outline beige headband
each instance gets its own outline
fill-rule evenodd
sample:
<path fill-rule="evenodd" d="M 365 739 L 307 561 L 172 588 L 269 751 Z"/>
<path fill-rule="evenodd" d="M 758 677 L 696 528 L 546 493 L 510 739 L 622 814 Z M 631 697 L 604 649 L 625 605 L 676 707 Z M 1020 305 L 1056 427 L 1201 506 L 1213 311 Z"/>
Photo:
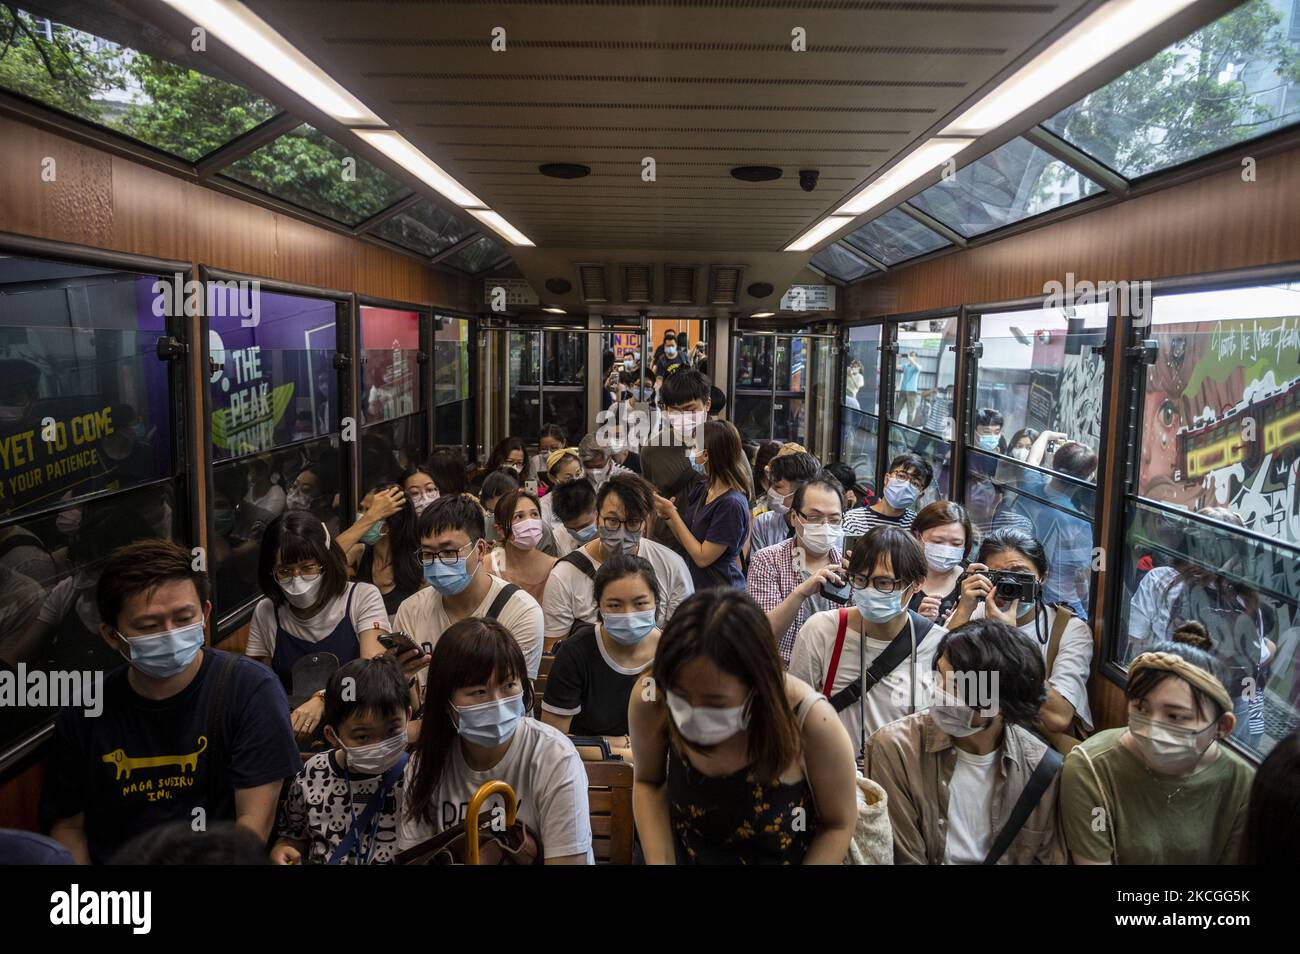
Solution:
<path fill-rule="evenodd" d="M 568 447 L 555 450 L 547 457 L 547 471 L 553 471 L 556 465 L 566 456 L 572 456 L 579 459 L 579 450 L 575 447 Z"/>
<path fill-rule="evenodd" d="M 1234 706 L 1229 694 L 1221 682 L 1211 673 L 1189 662 L 1176 654 L 1164 652 L 1148 652 L 1139 656 L 1130 664 L 1129 673 L 1130 679 L 1143 669 L 1157 669 L 1171 672 L 1183 679 L 1194 687 L 1202 690 L 1215 700 L 1225 712 L 1233 712 Z"/>

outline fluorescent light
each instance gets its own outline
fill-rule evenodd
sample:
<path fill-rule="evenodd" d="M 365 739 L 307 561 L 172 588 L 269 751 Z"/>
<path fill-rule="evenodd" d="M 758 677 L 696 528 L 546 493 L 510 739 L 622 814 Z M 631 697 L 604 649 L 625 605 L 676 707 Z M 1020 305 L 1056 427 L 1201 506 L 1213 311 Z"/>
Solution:
<path fill-rule="evenodd" d="M 750 317 L 756 319 L 761 319 L 773 317 L 775 313 L 771 312 L 761 312 L 757 313 L 753 313 Z"/>
<path fill-rule="evenodd" d="M 926 174 L 974 141 L 970 138 L 952 138 L 948 139 L 932 139 L 923 144 L 836 210 L 837 215 L 856 216 L 881 203 Z"/>
<path fill-rule="evenodd" d="M 563 308 L 554 306 L 545 306 L 542 310 L 547 313 L 564 315 L 568 313 Z"/>
<path fill-rule="evenodd" d="M 804 251 L 817 244 L 825 238 L 851 222 L 852 216 L 832 215 L 818 223 L 785 248 L 785 251 Z"/>
<path fill-rule="evenodd" d="M 979 136 L 1001 126 L 1119 50 L 1133 43 L 1166 20 L 1192 5 L 1195 0 L 1111 0 L 1086 18 L 973 106 L 943 131 L 943 135 Z"/>
<path fill-rule="evenodd" d="M 469 209 L 470 214 L 474 216 L 487 225 L 512 244 L 518 246 L 531 246 L 535 244 L 508 222 L 498 213 L 489 209 Z"/>
<path fill-rule="evenodd" d="M 357 135 L 393 161 L 457 205 L 463 207 L 474 206 L 483 207 L 484 203 L 459 183 L 397 132 L 390 129 L 354 129 Z"/>
<path fill-rule="evenodd" d="M 313 63 L 247 7 L 234 0 L 163 0 L 167 4 L 210 33 L 236 52 L 339 122 L 346 124 L 382 124 L 382 120 L 339 84 Z"/>

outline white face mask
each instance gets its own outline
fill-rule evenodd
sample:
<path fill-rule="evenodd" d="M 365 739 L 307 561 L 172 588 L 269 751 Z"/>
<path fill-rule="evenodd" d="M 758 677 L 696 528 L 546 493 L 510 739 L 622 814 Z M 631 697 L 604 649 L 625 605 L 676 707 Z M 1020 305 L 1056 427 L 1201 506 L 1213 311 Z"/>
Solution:
<path fill-rule="evenodd" d="M 929 709 L 930 717 L 937 727 L 947 735 L 958 738 L 968 737 L 981 731 L 988 726 L 972 726 L 976 714 L 975 710 L 960 700 L 953 697 L 939 689 Z"/>
<path fill-rule="evenodd" d="M 277 581 L 290 604 L 295 607 L 301 609 L 307 608 L 315 602 L 317 593 L 322 585 L 323 574 L 315 574 L 292 577 L 287 581 Z"/>
<path fill-rule="evenodd" d="M 923 545 L 928 566 L 936 573 L 947 573 L 959 564 L 964 554 L 964 548 L 928 542 Z"/>
<path fill-rule="evenodd" d="M 1014 458 L 1020 461 L 1026 461 L 1029 455 L 1029 448 L 1023 447 L 1016 447 L 1011 450 L 1010 455 Z"/>
<path fill-rule="evenodd" d="M 788 512 L 788 507 L 785 502 L 785 496 L 773 488 L 769 488 L 766 494 L 769 510 L 776 513 L 781 514 Z"/>
<path fill-rule="evenodd" d="M 607 461 L 603 467 L 599 468 L 583 468 L 588 479 L 598 488 L 608 478 L 611 468 L 611 462 Z"/>
<path fill-rule="evenodd" d="M 396 764 L 407 745 L 407 736 L 404 730 L 387 739 L 361 746 L 349 747 L 338 741 L 345 754 L 344 764 L 348 771 L 370 775 L 384 773 Z"/>
<path fill-rule="evenodd" d="M 435 490 L 428 493 L 421 494 L 411 498 L 417 515 L 421 515 L 428 506 L 439 498 L 439 492 Z"/>
<path fill-rule="evenodd" d="M 312 502 L 312 498 L 299 490 L 293 488 L 286 496 L 286 503 L 289 510 L 310 510 Z"/>
<path fill-rule="evenodd" d="M 843 528 L 829 525 L 800 525 L 800 539 L 805 549 L 815 556 L 820 556 L 834 549 L 839 549 L 843 541 Z"/>
<path fill-rule="evenodd" d="M 1173 775 L 1184 775 L 1193 770 L 1207 751 L 1218 739 L 1212 736 L 1207 744 L 1201 746 L 1201 737 L 1217 728 L 1217 720 L 1198 730 L 1166 723 L 1137 712 L 1129 714 L 1128 731 L 1137 749 L 1148 766 L 1161 773 Z"/>
<path fill-rule="evenodd" d="M 746 728 L 749 722 L 751 697 L 739 706 L 727 708 L 707 707 L 695 707 L 670 691 L 666 691 L 665 695 L 672 718 L 682 736 L 690 742 L 705 746 L 714 745 L 730 738 Z"/>

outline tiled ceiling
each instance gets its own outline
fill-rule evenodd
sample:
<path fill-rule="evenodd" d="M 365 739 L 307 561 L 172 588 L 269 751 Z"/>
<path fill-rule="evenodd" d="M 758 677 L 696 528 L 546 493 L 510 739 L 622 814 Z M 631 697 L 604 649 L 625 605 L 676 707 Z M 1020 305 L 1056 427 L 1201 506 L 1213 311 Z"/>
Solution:
<path fill-rule="evenodd" d="M 1030 2 L 819 0 L 779 3 L 768 0 L 572 0 L 427 3 L 395 0 L 250 0 L 249 5 L 369 106 L 542 247 L 579 247 L 778 251 L 862 181 L 1086 2 Z M 746 183 L 731 178 L 729 169 L 742 164 L 779 165 L 785 174 L 773 183 Z M 551 161 L 591 166 L 591 176 L 566 182 L 541 176 L 536 166 Z M 799 169 L 819 169 L 820 183 L 811 194 L 799 189 Z M 807 52 L 791 51 L 792 30 L 806 30 Z M 491 51 L 494 28 L 504 28 L 506 51 Z M 655 159 L 655 182 L 642 181 L 645 157 Z"/>

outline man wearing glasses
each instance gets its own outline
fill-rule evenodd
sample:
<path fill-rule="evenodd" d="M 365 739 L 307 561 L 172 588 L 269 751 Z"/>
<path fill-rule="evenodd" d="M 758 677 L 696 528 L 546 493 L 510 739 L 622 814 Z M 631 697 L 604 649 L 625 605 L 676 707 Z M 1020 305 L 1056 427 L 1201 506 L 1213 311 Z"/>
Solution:
<path fill-rule="evenodd" d="M 464 494 L 440 497 L 426 508 L 419 521 L 420 545 L 416 553 L 428 585 L 401 603 L 394 619 L 395 631 L 409 635 L 417 644 L 434 644 L 451 625 L 467 618 L 495 618 L 511 633 L 522 649 L 530 677 L 537 678 L 542 652 L 543 616 L 537 601 L 519 587 L 507 596 L 502 596 L 508 582 L 490 574 L 483 561 L 490 550 L 485 535 L 485 523 L 482 509 Z M 427 675 L 427 666 L 418 673 L 422 687 Z"/>
<path fill-rule="evenodd" d="M 927 460 L 916 453 L 906 452 L 898 456 L 891 462 L 889 471 L 885 474 L 884 491 L 872 506 L 854 508 L 845 515 L 844 532 L 846 536 L 860 536 L 876 526 L 893 526 L 904 530 L 910 527 L 916 516 L 916 504 L 933 480 L 933 468 Z"/>

